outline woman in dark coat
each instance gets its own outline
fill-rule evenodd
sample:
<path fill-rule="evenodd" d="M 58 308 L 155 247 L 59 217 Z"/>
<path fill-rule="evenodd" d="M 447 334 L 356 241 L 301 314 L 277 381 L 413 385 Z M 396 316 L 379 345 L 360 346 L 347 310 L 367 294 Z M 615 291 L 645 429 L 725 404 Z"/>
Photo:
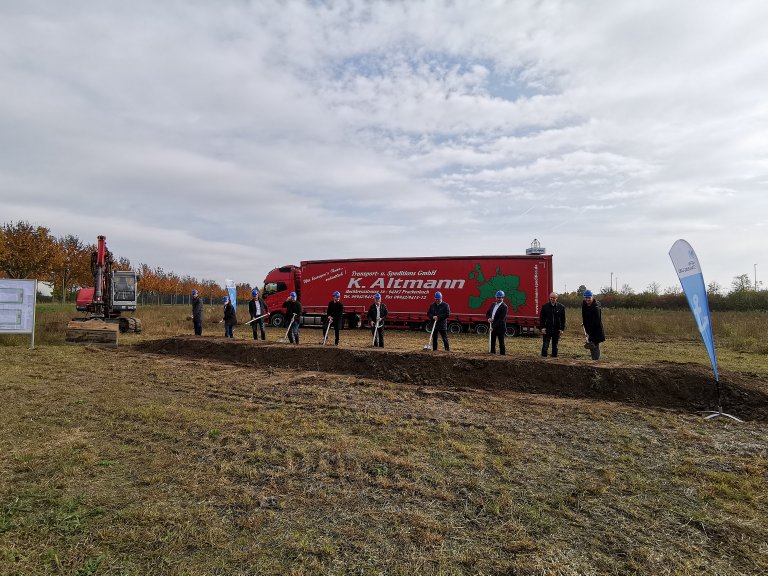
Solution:
<path fill-rule="evenodd" d="M 224 307 L 224 315 L 225 333 L 225 337 L 233 338 L 234 327 L 237 323 L 235 308 L 231 303 L 229 297 L 223 297 Z"/>
<path fill-rule="evenodd" d="M 592 359 L 597 361 L 600 357 L 600 343 L 604 342 L 605 338 L 601 315 L 601 308 L 600 304 L 593 296 L 592 291 L 588 290 L 584 293 L 584 300 L 582 304 L 582 322 L 587 338 L 587 346 L 589 347 Z"/>

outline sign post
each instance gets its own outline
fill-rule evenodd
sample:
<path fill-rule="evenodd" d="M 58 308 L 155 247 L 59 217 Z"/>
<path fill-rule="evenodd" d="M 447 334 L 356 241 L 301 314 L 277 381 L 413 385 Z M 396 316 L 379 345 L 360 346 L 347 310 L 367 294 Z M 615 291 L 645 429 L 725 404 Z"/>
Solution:
<path fill-rule="evenodd" d="M 37 289 L 37 280 L 26 280 L 0 279 L 0 334 L 31 334 L 30 349 L 34 349 L 35 321 L 35 316 Z"/>

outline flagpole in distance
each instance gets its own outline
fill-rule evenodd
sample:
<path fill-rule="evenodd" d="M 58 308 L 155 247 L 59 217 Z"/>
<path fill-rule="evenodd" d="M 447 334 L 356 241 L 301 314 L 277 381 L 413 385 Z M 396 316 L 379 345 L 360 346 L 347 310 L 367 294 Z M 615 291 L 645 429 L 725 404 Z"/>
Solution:
<path fill-rule="evenodd" d="M 713 369 L 717 395 L 717 411 L 704 411 L 706 420 L 720 416 L 724 416 L 740 422 L 744 422 L 737 417 L 722 412 L 721 389 L 720 385 L 706 290 L 700 265 L 695 252 L 689 243 L 682 239 L 678 239 L 671 248 L 669 254 L 696 322 L 700 335 L 705 346 Z"/>

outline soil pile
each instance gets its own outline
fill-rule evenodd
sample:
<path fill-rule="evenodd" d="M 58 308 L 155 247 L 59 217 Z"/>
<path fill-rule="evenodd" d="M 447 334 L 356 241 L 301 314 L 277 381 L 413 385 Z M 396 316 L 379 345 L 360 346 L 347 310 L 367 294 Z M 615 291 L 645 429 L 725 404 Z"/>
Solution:
<path fill-rule="evenodd" d="M 427 386 L 513 391 L 621 402 L 636 405 L 692 411 L 717 409 L 716 387 L 709 368 L 696 364 L 659 363 L 634 365 L 563 359 L 525 358 L 423 351 L 324 347 L 313 345 L 289 345 L 217 338 L 175 337 L 139 342 L 134 348 L 144 352 L 201 358 L 262 368 L 311 370 Z M 743 419 L 768 420 L 768 384 L 751 374 L 721 371 L 722 409 Z"/>

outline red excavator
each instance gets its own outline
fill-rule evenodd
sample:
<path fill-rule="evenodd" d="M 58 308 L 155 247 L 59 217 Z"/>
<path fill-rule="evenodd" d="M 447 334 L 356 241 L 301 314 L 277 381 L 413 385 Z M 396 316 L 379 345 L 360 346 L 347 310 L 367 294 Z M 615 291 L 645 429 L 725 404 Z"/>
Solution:
<path fill-rule="evenodd" d="M 74 318 L 67 324 L 66 342 L 74 342 L 113 345 L 117 346 L 117 331 L 140 333 L 142 328 L 141 322 L 138 318 L 121 316 L 124 313 L 136 311 L 138 277 L 133 270 L 126 271 L 114 270 L 113 254 L 106 248 L 106 237 L 99 235 L 97 249 L 91 256 L 91 267 L 94 279 L 94 286 L 79 289 L 76 299 L 76 310 L 88 313 L 86 317 Z"/>

